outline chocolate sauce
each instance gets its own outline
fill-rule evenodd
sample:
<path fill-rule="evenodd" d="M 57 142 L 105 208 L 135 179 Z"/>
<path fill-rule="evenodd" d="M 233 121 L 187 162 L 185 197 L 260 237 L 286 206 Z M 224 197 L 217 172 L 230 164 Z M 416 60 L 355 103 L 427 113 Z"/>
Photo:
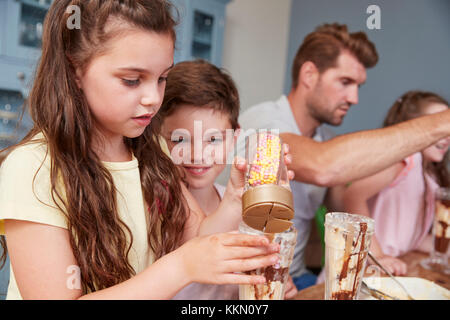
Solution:
<path fill-rule="evenodd" d="M 354 291 L 343 290 L 343 291 L 336 292 L 332 294 L 332 300 L 353 300 L 354 295 Z"/>
<path fill-rule="evenodd" d="M 435 246 L 435 250 L 438 252 L 446 254 L 450 240 L 450 238 L 447 238 L 445 237 L 448 224 L 444 221 L 439 220 L 438 223 L 442 226 L 443 232 L 442 231 L 442 236 L 435 236 L 435 243 L 434 241 Z"/>
<path fill-rule="evenodd" d="M 344 262 L 342 267 L 341 272 L 339 276 L 339 281 L 341 281 L 345 278 L 347 277 L 349 263 L 352 255 L 350 254 L 344 258 Z"/>
<path fill-rule="evenodd" d="M 354 282 L 353 284 L 352 291 L 346 290 L 339 291 L 332 294 L 332 300 L 352 300 L 356 294 L 357 285 L 359 277 L 358 276 L 363 266 L 363 262 L 367 254 L 368 253 L 364 250 L 365 244 L 365 239 L 367 228 L 367 223 L 360 223 L 360 230 L 356 242 L 354 245 L 355 247 L 358 242 L 361 236 L 361 242 L 360 249 L 358 252 L 358 257 Z M 348 254 L 346 253 L 340 275 L 339 276 L 339 281 L 341 281 L 347 277 L 349 264 L 351 257 L 355 254 Z"/>
<path fill-rule="evenodd" d="M 362 234 L 360 249 L 358 253 L 358 257 L 356 275 L 352 290 L 354 292 L 356 292 L 356 286 L 358 282 L 358 276 L 363 266 L 363 262 L 366 255 L 367 254 L 364 249 L 365 247 L 365 239 L 367 228 L 367 223 L 361 223 L 360 226 L 360 234 L 358 235 L 358 239 Z"/>
<path fill-rule="evenodd" d="M 277 269 L 272 266 L 270 266 L 265 268 L 264 274 L 268 282 L 275 281 L 279 281 L 282 283 L 283 283 L 286 275 L 287 275 L 289 268 L 279 268 Z"/>
<path fill-rule="evenodd" d="M 284 281 L 288 272 L 289 268 L 285 267 L 286 268 L 275 268 L 272 266 L 264 268 L 263 274 L 267 280 L 267 284 L 259 284 L 253 285 L 255 294 L 255 300 L 262 300 L 265 295 L 266 297 L 268 293 L 270 299 L 273 299 L 273 295 L 275 294 L 275 291 L 269 292 L 270 288 L 270 283 L 273 281 L 278 281 L 284 284 Z M 256 269 L 251 271 L 247 271 L 246 274 L 253 275 L 257 274 Z"/>

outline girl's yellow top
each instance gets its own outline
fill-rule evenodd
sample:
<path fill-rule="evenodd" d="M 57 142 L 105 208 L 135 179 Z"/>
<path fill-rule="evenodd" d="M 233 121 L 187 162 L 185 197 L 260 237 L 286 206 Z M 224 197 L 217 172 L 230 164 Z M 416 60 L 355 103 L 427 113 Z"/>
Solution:
<path fill-rule="evenodd" d="M 3 163 L 0 169 L 0 232 L 4 233 L 3 220 L 10 219 L 25 220 L 67 229 L 67 223 L 65 215 L 56 206 L 51 196 L 50 187 L 50 160 L 46 152 L 47 145 L 42 141 L 27 144 L 14 149 Z M 137 275 L 154 261 L 154 256 L 148 244 L 147 237 L 147 212 L 142 193 L 138 161 L 134 156 L 130 162 L 104 162 L 105 167 L 111 172 L 117 192 L 118 212 L 121 219 L 131 230 L 133 237 L 133 243 L 128 258 Z M 7 299 L 22 299 L 20 292 L 15 280 L 13 269 L 10 267 L 10 281 L 8 289 Z M 44 138 L 40 133 L 34 139 Z M 73 274 L 68 272 L 68 278 Z"/>

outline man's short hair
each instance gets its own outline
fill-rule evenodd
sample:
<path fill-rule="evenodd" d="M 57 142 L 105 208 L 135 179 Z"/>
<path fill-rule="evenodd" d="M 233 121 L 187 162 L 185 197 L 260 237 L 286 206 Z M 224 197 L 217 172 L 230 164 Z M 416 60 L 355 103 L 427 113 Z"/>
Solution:
<path fill-rule="evenodd" d="M 176 64 L 169 72 L 162 106 L 157 114 L 162 122 L 164 118 L 170 115 L 181 105 L 192 105 L 198 107 L 211 108 L 215 110 L 220 111 L 228 115 L 233 130 L 239 127 L 238 122 L 240 104 L 238 91 L 234 82 L 230 75 L 224 70 L 204 60 L 197 60 L 195 61 L 186 61 Z"/>
<path fill-rule="evenodd" d="M 329 68 L 336 66 L 338 56 L 342 53 L 343 50 L 347 50 L 354 55 L 365 68 L 370 68 L 376 65 L 378 61 L 378 54 L 374 44 L 370 41 L 365 33 L 361 31 L 359 32 L 349 33 L 346 25 L 335 24 L 325 24 L 317 27 L 315 31 L 307 35 L 303 42 L 299 48 L 293 62 L 292 71 L 292 88 L 296 88 L 298 84 L 298 78 L 301 67 L 307 60 L 313 62 L 321 74 Z"/>

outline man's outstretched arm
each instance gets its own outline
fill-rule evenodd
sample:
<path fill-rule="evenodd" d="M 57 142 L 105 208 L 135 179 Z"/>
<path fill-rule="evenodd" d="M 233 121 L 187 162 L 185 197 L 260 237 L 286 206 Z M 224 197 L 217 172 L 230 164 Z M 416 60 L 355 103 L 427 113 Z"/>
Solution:
<path fill-rule="evenodd" d="M 450 136 L 450 110 L 410 120 L 385 128 L 356 132 L 339 136 L 324 142 L 318 142 L 309 138 L 290 133 L 283 133 L 279 136 L 289 145 L 293 160 L 289 168 L 295 172 L 295 180 L 323 186 L 332 186 L 345 183 L 371 175 L 416 152 L 420 151 L 442 139 Z"/>

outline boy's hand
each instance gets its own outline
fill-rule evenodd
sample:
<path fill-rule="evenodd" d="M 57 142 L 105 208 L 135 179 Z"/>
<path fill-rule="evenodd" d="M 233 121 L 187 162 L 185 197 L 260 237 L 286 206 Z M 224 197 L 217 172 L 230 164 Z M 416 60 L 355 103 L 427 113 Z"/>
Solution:
<path fill-rule="evenodd" d="M 242 196 L 243 189 L 245 185 L 245 175 L 247 167 L 247 163 L 246 160 L 240 157 L 235 157 L 231 168 L 230 177 L 230 181 L 231 185 L 235 190 L 239 190 L 239 192 Z M 290 153 L 288 144 L 283 144 L 284 158 L 285 164 L 288 165 L 292 163 L 292 156 Z M 292 170 L 288 170 L 288 174 L 289 180 L 293 180 L 295 175 Z"/>
<path fill-rule="evenodd" d="M 286 166 L 290 165 L 292 162 L 292 156 L 289 149 L 289 145 L 285 143 L 283 143 L 284 157 L 284 159 Z M 290 170 L 288 170 L 288 176 L 289 180 L 293 180 L 295 176 L 295 175 L 294 171 Z"/>
<path fill-rule="evenodd" d="M 289 274 L 288 279 L 286 284 L 284 300 L 285 299 L 286 300 L 295 298 L 296 294 L 297 296 L 298 291 L 293 281 L 291 276 Z"/>

